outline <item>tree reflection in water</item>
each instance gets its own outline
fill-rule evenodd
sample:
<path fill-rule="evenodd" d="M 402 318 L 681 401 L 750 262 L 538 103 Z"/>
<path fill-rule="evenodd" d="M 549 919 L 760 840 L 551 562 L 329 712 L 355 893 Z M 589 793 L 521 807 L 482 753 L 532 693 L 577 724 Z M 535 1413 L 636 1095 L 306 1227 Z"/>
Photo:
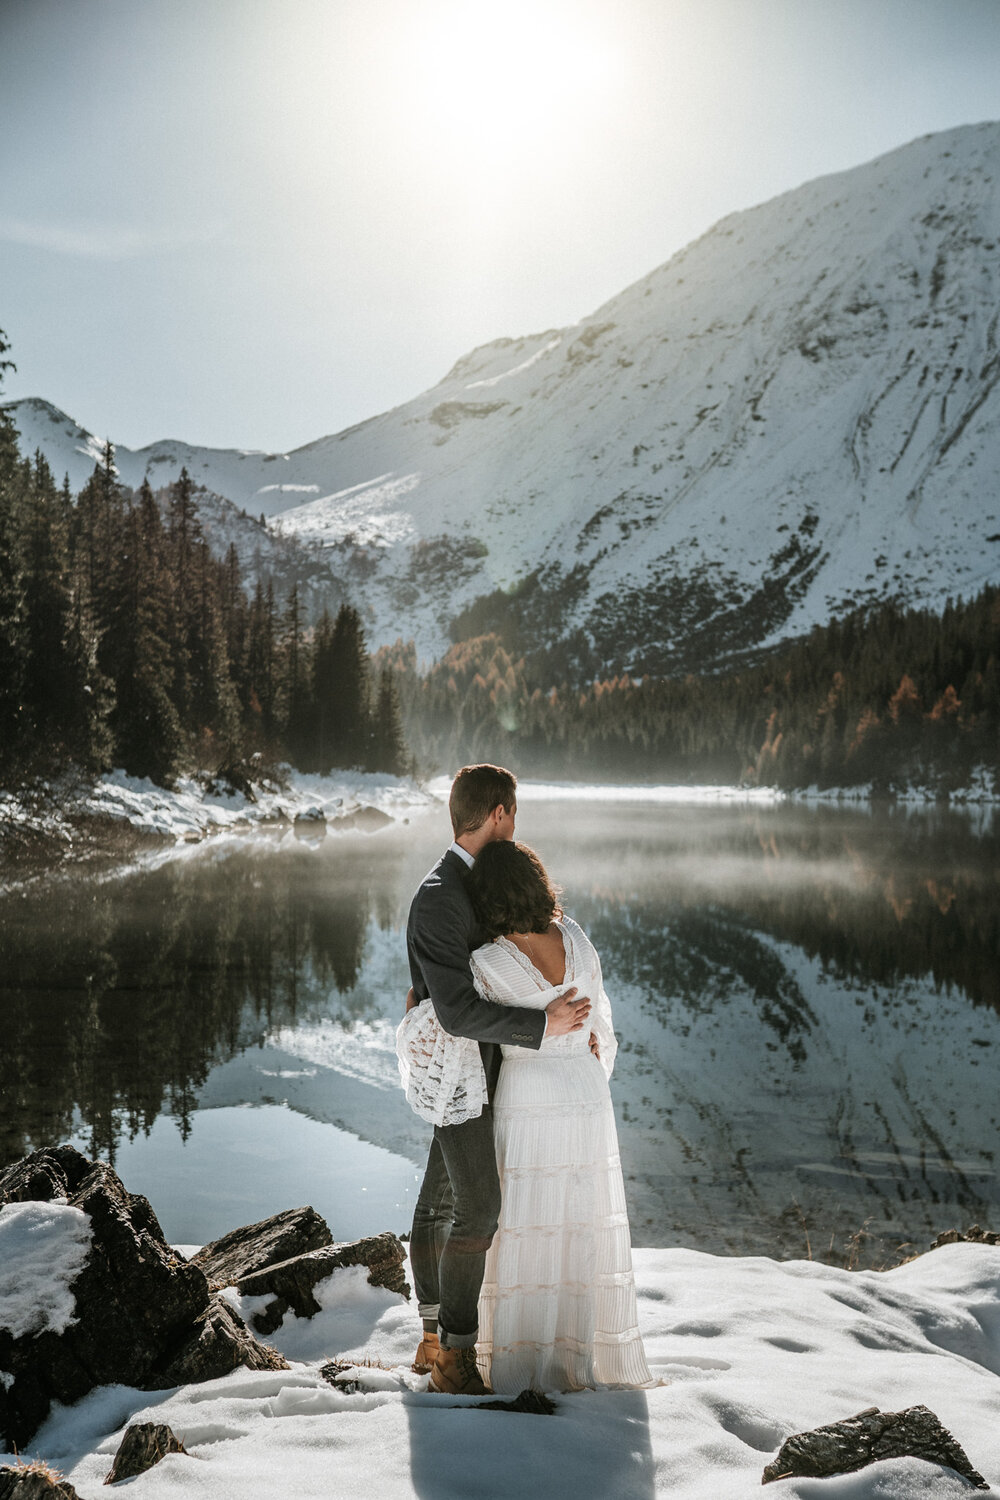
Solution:
<path fill-rule="evenodd" d="M 537 803 L 523 800 L 518 833 L 537 847 L 600 951 L 623 1045 L 613 1083 L 636 1242 L 879 1262 L 951 1222 L 999 1218 L 993 1159 L 1000 1074 L 1000 852 L 996 836 L 957 814 L 864 813 L 784 806 L 769 809 Z M 0 1155 L 5 1160 L 83 1130 L 94 1152 L 113 1159 L 117 1144 L 172 1114 L 183 1138 L 210 1072 L 228 1058 L 279 1043 L 286 1055 L 321 1027 L 356 1028 L 396 1019 L 404 970 L 402 926 L 411 891 L 444 842 L 438 820 L 409 829 L 330 839 L 319 850 L 232 845 L 116 879 L 50 882 L 0 898 Z M 379 1121 L 384 1091 L 365 1117 Z"/>
<path fill-rule="evenodd" d="M 637 1241 L 885 1264 L 910 1240 L 922 1245 L 947 1224 L 1000 1221 L 994 1166 L 1000 1057 L 998 848 L 995 836 L 975 834 L 962 815 L 865 814 L 783 807 L 761 811 L 668 809 L 652 828 L 648 812 L 632 819 L 614 848 L 583 823 L 571 842 L 576 881 L 567 884 L 566 904 L 590 931 L 600 949 L 623 1040 L 614 1084 Z"/>
<path fill-rule="evenodd" d="M 346 879 L 308 856 L 283 853 L 280 859 L 229 857 L 221 868 L 213 859 L 169 863 L 154 872 L 83 885 L 67 882 L 4 899 L 1 915 L 4 936 L 0 1044 L 0 1153 L 5 1161 L 73 1133 L 83 1119 L 93 1152 L 112 1160 L 123 1131 L 131 1138 L 167 1109 L 186 1135 L 199 1090 L 213 1067 L 242 1050 L 262 1043 L 275 1028 L 305 1020 L 323 997 L 352 991 L 357 981 L 369 919 L 381 910 L 363 865 L 352 867 Z M 358 1017 L 346 1006 L 345 1024 Z"/>

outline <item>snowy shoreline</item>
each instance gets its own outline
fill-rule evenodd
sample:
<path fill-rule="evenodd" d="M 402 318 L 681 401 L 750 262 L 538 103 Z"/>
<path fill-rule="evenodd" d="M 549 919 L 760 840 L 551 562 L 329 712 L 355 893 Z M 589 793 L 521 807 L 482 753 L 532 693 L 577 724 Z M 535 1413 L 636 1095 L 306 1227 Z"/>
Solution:
<path fill-rule="evenodd" d="M 324 776 L 304 774 L 284 767 L 279 781 L 264 778 L 239 791 L 204 776 L 180 778 L 172 790 L 118 770 L 93 778 L 72 775 L 0 792 L 0 882 L 13 883 L 69 865 L 155 863 L 212 838 L 256 836 L 283 837 L 292 832 L 309 841 L 359 828 L 370 833 L 446 804 L 451 778 L 439 775 L 424 783 L 385 774 L 343 771 Z M 519 801 L 636 802 L 665 805 L 774 807 L 785 804 L 870 811 L 887 805 L 920 811 L 942 808 L 942 798 L 930 787 L 913 785 L 886 797 L 869 786 L 793 789 L 712 784 L 691 785 L 575 782 L 525 779 L 519 782 Z M 979 818 L 991 818 L 1000 797 L 984 767 L 965 786 L 951 792 L 946 807 Z"/>
<path fill-rule="evenodd" d="M 518 782 L 518 802 L 592 800 L 620 803 L 631 802 L 698 805 L 744 804 L 765 807 L 786 803 L 871 808 L 878 806 L 903 806 L 918 809 L 945 806 L 942 795 L 931 786 L 915 784 L 887 793 L 869 784 L 859 786 L 788 788 L 719 783 L 619 783 L 558 780 L 534 780 L 527 776 Z M 994 788 L 989 771 L 980 766 L 966 785 L 949 792 L 946 805 L 956 809 L 1000 806 L 1000 788 Z M 445 801 L 451 778 L 437 775 L 427 783 L 427 791 Z"/>
<path fill-rule="evenodd" d="M 38 874 L 68 864 L 107 861 L 123 863 L 158 861 L 211 838 L 256 836 L 283 837 L 292 833 L 313 843 L 327 835 L 359 828 L 367 832 L 407 820 L 436 805 L 438 799 L 411 779 L 376 773 L 343 771 L 326 776 L 308 775 L 284 767 L 279 781 L 263 779 L 239 791 L 204 778 L 182 777 L 171 790 L 118 769 L 96 778 L 66 777 L 14 791 L 0 791 L 0 871 L 5 863 L 14 876 Z"/>
<path fill-rule="evenodd" d="M 240 833 L 312 823 L 318 831 L 325 825 L 334 829 L 354 826 L 359 811 L 375 808 L 389 822 L 403 821 L 414 812 L 430 806 L 435 800 L 410 779 L 375 773 L 342 771 L 325 776 L 304 774 L 284 766 L 280 782 L 267 780 L 251 783 L 248 794 L 201 778 L 181 778 L 172 791 L 117 770 L 97 781 L 83 805 L 85 812 L 110 819 L 126 821 L 137 829 L 180 842 L 195 842 L 218 833 Z"/>
<path fill-rule="evenodd" d="M 59 1468 L 85 1500 L 97 1496 L 128 1422 L 167 1422 L 187 1448 L 130 1482 L 135 1497 L 295 1494 L 298 1500 L 378 1494 L 383 1500 L 473 1495 L 479 1500 L 505 1500 L 527 1489 L 563 1500 L 648 1500 L 667 1492 L 681 1500 L 739 1500 L 760 1492 L 761 1472 L 787 1436 L 876 1407 L 892 1412 L 922 1402 L 934 1411 L 993 1485 L 1000 1483 L 995 1417 L 1000 1391 L 1000 1248 L 953 1243 L 887 1272 L 849 1271 L 814 1262 L 722 1257 L 687 1249 L 634 1250 L 640 1321 L 652 1371 L 664 1383 L 649 1391 L 556 1393 L 553 1417 L 478 1412 L 473 1401 L 433 1396 L 408 1368 L 420 1331 L 415 1305 L 367 1282 L 363 1266 L 333 1275 L 312 1320 L 288 1316 L 269 1340 L 292 1362 L 287 1371 L 246 1371 L 160 1393 L 110 1385 L 52 1413 L 22 1458 L 38 1457 Z M 783 1479 L 780 1493 L 795 1500 L 908 1500 L 965 1496 L 970 1489 L 957 1473 L 913 1458 L 897 1458 L 834 1479 Z M 339 1390 L 319 1373 L 328 1357 L 350 1367 Z"/>

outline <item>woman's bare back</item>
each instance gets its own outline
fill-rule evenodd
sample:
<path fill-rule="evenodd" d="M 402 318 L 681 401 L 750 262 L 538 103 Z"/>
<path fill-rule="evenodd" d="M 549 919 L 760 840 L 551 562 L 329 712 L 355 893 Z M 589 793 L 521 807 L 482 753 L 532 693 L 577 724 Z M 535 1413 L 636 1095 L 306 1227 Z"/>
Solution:
<path fill-rule="evenodd" d="M 528 959 L 550 985 L 557 986 L 563 983 L 566 973 L 566 953 L 562 930 L 553 922 L 545 933 L 512 933 L 505 935 Z"/>

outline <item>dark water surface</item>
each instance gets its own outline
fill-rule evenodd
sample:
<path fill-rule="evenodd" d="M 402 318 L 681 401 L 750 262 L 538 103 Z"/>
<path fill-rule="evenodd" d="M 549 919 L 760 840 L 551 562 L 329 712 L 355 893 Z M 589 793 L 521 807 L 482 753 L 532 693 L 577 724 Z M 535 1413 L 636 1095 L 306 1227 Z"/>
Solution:
<path fill-rule="evenodd" d="M 1000 1226 L 996 1162 L 1000 1080 L 1000 842 L 989 817 L 936 810 L 870 812 L 783 805 L 688 805 L 587 795 L 536 801 L 524 787 L 517 833 L 537 848 L 565 889 L 564 904 L 598 944 L 622 1044 L 613 1082 L 635 1243 L 884 1264 L 953 1224 Z M 0 1161 L 64 1139 L 113 1160 L 130 1188 L 149 1194 L 172 1241 L 194 1244 L 280 1209 L 312 1201 L 340 1238 L 408 1225 L 428 1131 L 409 1111 L 399 1089 L 392 1039 L 408 980 L 401 932 L 411 891 L 448 839 L 443 807 L 376 835 L 334 834 L 319 843 L 227 841 L 112 878 L 55 879 L 0 897 Z"/>

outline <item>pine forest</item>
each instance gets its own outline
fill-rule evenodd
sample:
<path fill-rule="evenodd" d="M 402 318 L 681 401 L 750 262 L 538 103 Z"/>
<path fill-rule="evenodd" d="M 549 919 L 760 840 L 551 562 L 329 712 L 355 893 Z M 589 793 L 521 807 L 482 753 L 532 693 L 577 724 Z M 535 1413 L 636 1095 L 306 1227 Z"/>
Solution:
<path fill-rule="evenodd" d="M 959 790 L 980 774 L 996 786 L 1000 772 L 1000 589 L 990 587 L 968 602 L 949 604 L 942 614 L 890 605 L 848 614 L 744 669 L 666 679 L 621 675 L 580 685 L 552 680 L 545 653 L 517 654 L 495 633 L 456 643 L 428 672 L 419 673 L 413 649 L 400 644 L 378 655 L 398 681 L 409 741 L 418 760 L 443 767 L 488 756 L 516 764 L 524 775 L 581 778 L 771 786 L 790 789 L 865 786 L 889 794 L 917 784 L 942 795 Z"/>
<path fill-rule="evenodd" d="M 265 581 L 246 591 L 233 547 L 222 560 L 213 556 L 201 531 L 194 485 L 187 474 L 156 495 L 146 481 L 135 494 L 118 484 L 111 445 L 77 497 L 55 479 L 42 455 L 21 457 L 13 424 L 0 410 L 0 771 L 8 782 L 55 771 L 70 763 L 91 771 L 116 766 L 166 785 L 183 771 L 202 770 L 244 781 L 254 765 L 272 766 L 285 759 L 301 770 L 325 773 L 337 766 L 401 774 L 408 766 L 394 681 L 387 670 L 373 681 L 361 621 L 348 604 L 308 625 L 295 589 L 280 603 Z"/>

